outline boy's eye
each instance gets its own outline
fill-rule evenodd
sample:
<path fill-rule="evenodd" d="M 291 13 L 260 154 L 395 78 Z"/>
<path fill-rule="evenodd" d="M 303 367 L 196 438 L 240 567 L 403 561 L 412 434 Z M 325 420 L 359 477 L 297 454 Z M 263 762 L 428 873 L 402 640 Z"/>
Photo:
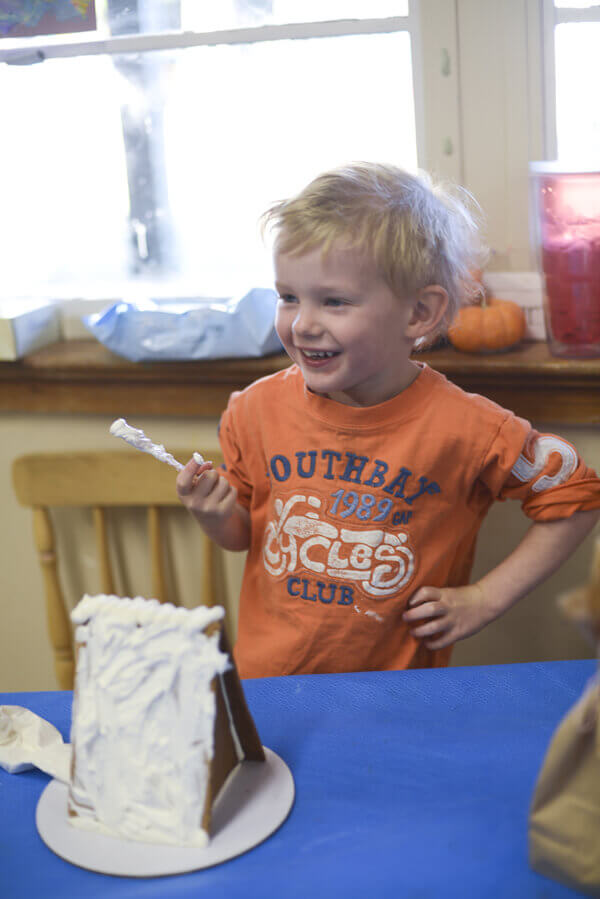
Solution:
<path fill-rule="evenodd" d="M 330 297 L 325 299 L 325 304 L 327 305 L 337 307 L 345 305 L 345 300 L 338 298 Z"/>
<path fill-rule="evenodd" d="M 296 297 L 290 294 L 280 294 L 277 299 L 285 303 L 291 303 L 296 302 Z"/>

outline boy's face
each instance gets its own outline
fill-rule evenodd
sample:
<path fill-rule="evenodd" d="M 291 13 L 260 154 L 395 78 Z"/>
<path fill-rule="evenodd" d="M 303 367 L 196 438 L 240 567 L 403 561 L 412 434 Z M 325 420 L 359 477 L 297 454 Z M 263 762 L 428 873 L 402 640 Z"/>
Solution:
<path fill-rule="evenodd" d="M 411 314 L 411 304 L 395 295 L 370 263 L 357 250 L 334 246 L 323 259 L 320 247 L 297 257 L 280 252 L 275 255 L 276 286 L 279 296 L 276 317 L 277 332 L 289 356 L 300 368 L 309 389 L 346 404 L 362 406 L 375 405 L 396 395 L 414 380 L 418 371 L 409 358 L 413 342 L 405 333 Z"/>

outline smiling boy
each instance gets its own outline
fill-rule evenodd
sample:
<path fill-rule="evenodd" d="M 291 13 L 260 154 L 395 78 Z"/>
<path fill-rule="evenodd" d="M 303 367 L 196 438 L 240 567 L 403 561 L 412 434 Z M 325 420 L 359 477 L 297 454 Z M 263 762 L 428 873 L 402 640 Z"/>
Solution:
<path fill-rule="evenodd" d="M 529 423 L 482 397 L 465 393 L 426 365 L 410 358 L 414 347 L 446 327 L 473 286 L 469 273 L 476 266 L 479 249 L 476 224 L 461 200 L 436 188 L 426 176 L 412 176 L 392 166 L 355 164 L 320 176 L 295 198 L 276 205 L 265 216 L 276 232 L 274 257 L 278 303 L 275 326 L 293 366 L 232 395 L 219 427 L 226 470 L 219 472 L 191 460 L 177 478 L 179 497 L 208 535 L 227 549 L 248 550 L 241 595 L 236 658 L 242 677 L 447 665 L 453 643 L 482 629 L 557 569 L 593 527 L 600 508 L 600 482 L 569 443 L 554 435 L 539 435 Z M 518 498 L 533 524 L 518 547 L 503 562 L 473 585 L 469 581 L 477 534 L 491 503 L 508 498 Z"/>

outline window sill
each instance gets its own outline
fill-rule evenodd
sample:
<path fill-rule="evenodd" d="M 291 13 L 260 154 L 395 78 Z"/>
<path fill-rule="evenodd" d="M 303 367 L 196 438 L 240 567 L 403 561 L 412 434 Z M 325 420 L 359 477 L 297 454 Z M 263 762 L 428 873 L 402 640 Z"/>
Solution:
<path fill-rule="evenodd" d="M 118 357 L 93 340 L 72 340 L 51 345 L 16 362 L 0 362 L 0 412 L 93 413 L 120 416 L 147 414 L 193 417 L 217 417 L 222 412 L 232 391 L 243 388 L 256 379 L 285 368 L 290 363 L 286 355 L 278 355 L 253 359 L 234 359 L 193 362 L 133 363 Z M 551 356 L 545 343 L 528 343 L 508 352 L 484 356 L 466 355 L 446 347 L 419 354 L 416 358 L 426 362 L 464 389 L 482 394 L 532 421 L 574 425 L 600 424 L 600 359 L 566 360 Z"/>

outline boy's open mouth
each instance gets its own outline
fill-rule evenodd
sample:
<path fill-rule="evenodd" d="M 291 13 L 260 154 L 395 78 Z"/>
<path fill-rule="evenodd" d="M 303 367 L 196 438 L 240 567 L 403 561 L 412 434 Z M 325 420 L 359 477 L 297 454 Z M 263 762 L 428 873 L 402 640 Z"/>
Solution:
<path fill-rule="evenodd" d="M 300 352 L 303 359 L 307 364 L 313 367 L 320 367 L 327 364 L 332 359 L 336 357 L 340 354 L 339 351 L 315 351 L 300 349 Z"/>

